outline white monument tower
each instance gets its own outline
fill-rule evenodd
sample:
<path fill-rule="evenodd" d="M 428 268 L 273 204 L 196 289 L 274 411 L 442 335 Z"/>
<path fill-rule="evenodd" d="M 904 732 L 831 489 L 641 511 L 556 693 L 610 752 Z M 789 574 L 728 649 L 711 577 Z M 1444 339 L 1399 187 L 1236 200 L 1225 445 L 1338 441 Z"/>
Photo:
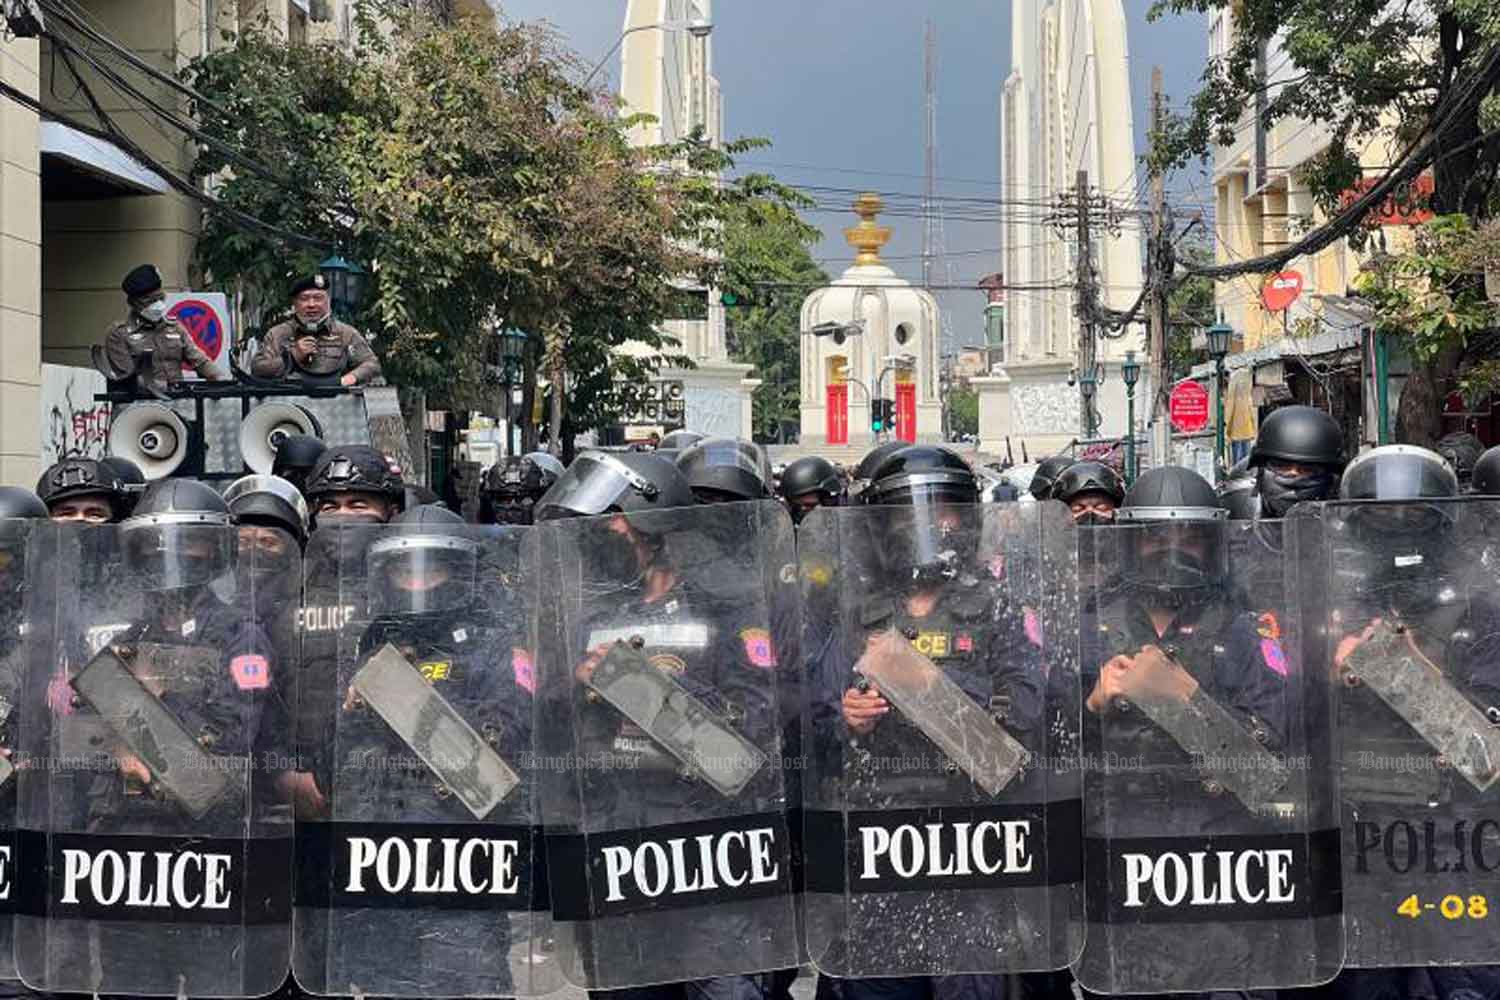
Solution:
<path fill-rule="evenodd" d="M 673 143 L 702 128 L 707 139 L 716 146 L 722 142 L 722 102 L 718 82 L 712 72 L 712 39 L 707 30 L 689 30 L 689 26 L 705 29 L 712 23 L 711 0 L 629 0 L 622 30 L 626 32 L 621 45 L 621 116 L 648 114 L 655 120 L 636 125 L 628 135 L 637 147 Z M 686 428 L 713 436 L 751 436 L 751 395 L 761 381 L 750 377 L 753 366 L 731 361 L 727 351 L 724 310 L 714 289 L 708 289 L 707 320 L 672 320 L 661 327 L 682 345 L 673 351 L 690 357 L 697 366 L 692 369 L 661 368 L 657 378 L 665 385 L 681 383 Z M 645 356 L 656 353 L 644 345 L 627 345 L 620 350 Z"/>
<path fill-rule="evenodd" d="M 876 194 L 864 193 L 853 202 L 861 222 L 844 233 L 857 255 L 853 264 L 831 285 L 814 291 L 804 302 L 801 314 L 801 442 L 804 447 L 871 446 L 874 442 L 871 400 L 886 399 L 893 403 L 893 427 L 882 429 L 880 440 L 941 441 L 941 407 L 938 383 L 938 340 L 941 328 L 939 307 L 933 295 L 901 278 L 880 260 L 879 250 L 890 238 L 890 230 L 875 223 L 883 202 Z"/>

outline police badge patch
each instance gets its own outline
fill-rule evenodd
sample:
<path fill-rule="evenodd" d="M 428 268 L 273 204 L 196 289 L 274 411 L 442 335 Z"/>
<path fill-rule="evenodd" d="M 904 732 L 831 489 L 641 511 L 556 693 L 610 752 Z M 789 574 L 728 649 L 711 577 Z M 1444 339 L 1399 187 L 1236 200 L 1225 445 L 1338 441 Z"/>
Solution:
<path fill-rule="evenodd" d="M 761 628 L 745 628 L 738 633 L 743 643 L 747 658 L 752 665 L 761 668 L 772 668 L 778 665 L 769 632 Z"/>

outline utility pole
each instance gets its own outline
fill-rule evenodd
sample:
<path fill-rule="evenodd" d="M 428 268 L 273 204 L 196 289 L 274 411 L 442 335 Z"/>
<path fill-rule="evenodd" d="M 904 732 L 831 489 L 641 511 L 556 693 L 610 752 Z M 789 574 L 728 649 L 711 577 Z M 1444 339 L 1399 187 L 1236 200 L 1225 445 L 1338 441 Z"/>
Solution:
<path fill-rule="evenodd" d="M 1093 306 L 1096 293 L 1091 240 L 1091 203 L 1088 172 L 1080 169 L 1076 175 L 1077 237 L 1076 266 L 1076 301 L 1075 310 L 1079 319 L 1078 366 L 1080 386 L 1088 386 L 1088 380 L 1095 377 L 1095 331 L 1093 321 Z M 1093 397 L 1086 388 L 1080 391 L 1080 434 L 1085 440 L 1093 437 Z"/>
<path fill-rule="evenodd" d="M 1151 184 L 1151 232 L 1148 243 L 1147 303 L 1149 326 L 1148 338 L 1150 386 L 1152 396 L 1151 415 L 1151 461 L 1154 468 L 1167 465 L 1170 448 L 1166 351 L 1168 332 L 1168 293 L 1174 265 L 1169 229 L 1165 213 L 1165 177 L 1154 156 L 1162 139 L 1164 120 L 1163 74 L 1160 66 L 1153 66 L 1151 79 L 1152 93 L 1150 142 L 1152 147 Z"/>
<path fill-rule="evenodd" d="M 934 22 L 930 19 L 925 22 L 924 43 L 924 160 L 925 179 L 923 205 L 922 264 L 922 284 L 924 288 L 931 288 L 933 259 L 936 252 L 935 214 L 936 188 L 936 43 Z"/>

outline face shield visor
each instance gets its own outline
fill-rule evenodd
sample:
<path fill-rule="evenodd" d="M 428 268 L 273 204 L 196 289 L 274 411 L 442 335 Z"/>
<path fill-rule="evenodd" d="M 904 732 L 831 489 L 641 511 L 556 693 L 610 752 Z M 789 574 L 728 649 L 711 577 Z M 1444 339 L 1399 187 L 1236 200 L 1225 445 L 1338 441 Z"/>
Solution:
<path fill-rule="evenodd" d="M 173 591 L 204 586 L 234 566 L 238 543 L 226 515 L 203 512 L 170 512 L 133 517 L 120 524 L 125 569 L 148 591 Z"/>
<path fill-rule="evenodd" d="M 650 500 L 659 492 L 654 484 L 612 456 L 601 452 L 589 452 L 579 456 L 538 503 L 537 520 L 547 520 L 572 516 L 592 516 L 603 513 L 616 506 L 621 498 L 632 491 Z"/>
<path fill-rule="evenodd" d="M 887 568 L 898 576 L 916 583 L 928 583 L 955 578 L 971 566 L 976 558 L 982 522 L 982 511 L 975 501 L 974 491 L 956 486 L 941 474 L 931 477 L 934 481 L 920 481 L 927 477 L 917 474 L 906 477 L 910 484 L 885 495 L 880 505 L 894 507 L 889 516 L 888 536 L 885 540 Z"/>
<path fill-rule="evenodd" d="M 1119 541 L 1123 579 L 1138 593 L 1172 606 L 1205 600 L 1223 588 L 1228 577 L 1228 547 L 1225 535 L 1228 511 L 1216 508 L 1137 508 L 1116 510 L 1116 526 L 1108 530 L 1120 532 Z"/>
<path fill-rule="evenodd" d="M 678 467 L 701 502 L 731 502 L 763 498 L 769 495 L 770 468 L 760 449 L 742 442 L 713 440 L 700 443 L 679 456 Z"/>
<path fill-rule="evenodd" d="M 406 534 L 382 538 L 371 546 L 368 556 L 368 571 L 370 582 L 370 610 L 373 617 L 381 618 L 432 615 L 458 611 L 470 607 L 474 599 L 479 546 L 466 537 L 442 534 Z"/>

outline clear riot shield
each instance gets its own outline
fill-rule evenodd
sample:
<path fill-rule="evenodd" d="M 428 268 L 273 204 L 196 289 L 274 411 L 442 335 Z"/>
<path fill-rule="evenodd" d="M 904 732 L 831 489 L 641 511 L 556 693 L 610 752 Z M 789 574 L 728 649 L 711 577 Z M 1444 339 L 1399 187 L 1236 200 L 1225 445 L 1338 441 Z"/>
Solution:
<path fill-rule="evenodd" d="M 779 503 L 765 501 L 561 520 L 542 525 L 545 633 L 538 728 L 553 911 L 570 981 L 591 989 L 630 987 L 766 972 L 798 965 L 793 860 L 787 797 L 786 691 L 795 689 L 796 617 L 791 522 Z"/>
<path fill-rule="evenodd" d="M 35 530 L 28 556 L 29 622 L 17 773 L 19 850 L 16 952 L 20 977 L 37 991 L 257 997 L 280 987 L 289 969 L 292 823 L 282 781 L 288 725 L 289 665 L 281 661 L 267 630 L 295 602 L 300 556 L 295 539 L 276 532 L 242 537 L 236 528 L 166 519 L 100 526 L 49 524 Z"/>
<path fill-rule="evenodd" d="M 1307 518 L 1298 537 L 1305 551 L 1322 555 L 1298 590 L 1308 619 L 1324 628 L 1317 668 L 1329 680 L 1338 736 L 1338 767 L 1343 835 L 1343 886 L 1348 966 L 1358 968 L 1495 963 L 1493 919 L 1489 909 L 1500 895 L 1500 709 L 1500 609 L 1492 578 L 1476 556 L 1500 531 L 1500 503 L 1477 499 L 1421 502 L 1349 502 L 1326 505 L 1318 519 Z"/>
<path fill-rule="evenodd" d="M 1306 671 L 1288 583 L 1296 577 L 1281 566 L 1280 527 L 1270 542 L 1250 524 L 1217 520 L 1220 510 L 1164 508 L 1108 526 L 1080 529 L 1085 831 L 1088 928 L 1075 974 L 1084 989 L 1107 994 L 1234 991 L 1317 984 L 1337 974 L 1342 950 L 1338 880 L 1338 834 L 1331 790 L 1329 725 L 1321 678 Z"/>
<path fill-rule="evenodd" d="M 978 974 L 1062 969 L 1079 953 L 1082 923 L 1074 531 L 1061 503 L 818 509 L 799 527 L 808 672 L 804 739 L 808 765 L 803 784 L 808 955 L 822 973 L 843 977 Z M 832 568 L 814 576 L 807 567 Z"/>
<path fill-rule="evenodd" d="M 303 676 L 299 737 L 317 790 L 298 812 L 294 974 L 302 988 L 315 994 L 415 997 L 540 996 L 562 984 L 545 952 L 550 936 L 532 776 L 534 557 L 530 529 L 420 523 L 317 529 L 308 547 Z"/>
<path fill-rule="evenodd" d="M 32 534 L 46 523 L 30 519 L 0 519 L 0 981 L 17 979 L 13 947 L 16 866 L 19 860 L 16 839 L 16 799 L 15 758 L 20 747 L 21 718 L 20 707 L 27 662 L 26 640 L 34 633 L 28 616 L 35 611 L 28 599 L 29 581 L 25 570 Z"/>

